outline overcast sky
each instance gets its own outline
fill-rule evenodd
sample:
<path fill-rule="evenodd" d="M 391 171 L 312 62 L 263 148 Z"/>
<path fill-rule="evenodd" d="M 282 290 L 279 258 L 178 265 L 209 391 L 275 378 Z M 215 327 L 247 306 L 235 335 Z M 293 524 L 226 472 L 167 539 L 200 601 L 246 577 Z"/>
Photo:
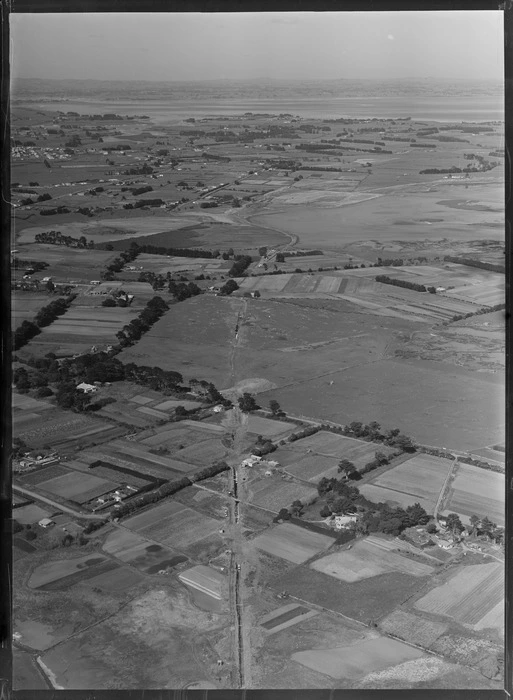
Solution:
<path fill-rule="evenodd" d="M 13 77 L 127 80 L 187 80 L 236 79 L 269 77 L 289 79 L 340 78 L 390 78 L 413 77 L 501 79 L 503 74 L 503 13 L 499 11 L 442 12 L 282 13 L 195 13 L 11 14 L 11 70 Z"/>

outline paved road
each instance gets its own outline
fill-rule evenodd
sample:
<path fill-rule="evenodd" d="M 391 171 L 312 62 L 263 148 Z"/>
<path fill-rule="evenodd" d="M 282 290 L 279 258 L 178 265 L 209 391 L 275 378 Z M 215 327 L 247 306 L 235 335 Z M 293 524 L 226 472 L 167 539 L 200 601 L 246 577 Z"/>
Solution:
<path fill-rule="evenodd" d="M 13 491 L 19 492 L 36 500 L 49 504 L 57 510 L 69 513 L 81 519 L 88 519 L 99 520 L 103 519 L 105 515 L 82 513 L 81 512 L 68 507 L 57 502 L 42 496 L 37 493 L 17 485 L 13 485 Z"/>

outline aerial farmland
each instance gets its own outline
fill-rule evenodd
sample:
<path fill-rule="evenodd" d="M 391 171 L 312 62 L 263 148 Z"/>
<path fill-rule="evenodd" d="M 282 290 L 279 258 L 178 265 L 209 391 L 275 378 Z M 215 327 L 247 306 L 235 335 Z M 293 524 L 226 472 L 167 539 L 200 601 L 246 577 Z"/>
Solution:
<path fill-rule="evenodd" d="M 299 85 L 257 87 L 262 101 L 245 84 L 197 85 L 146 84 L 133 87 L 137 101 L 114 85 L 112 96 L 102 83 L 76 88 L 21 80 L 12 110 L 12 229 L 13 621 L 15 689 L 93 690 L 376 689 L 414 688 L 499 689 L 503 681 L 505 493 L 504 346 L 503 123 L 500 119 L 432 118 L 421 113 L 353 114 L 342 94 L 345 113 L 310 109 L 322 97 L 311 84 L 298 93 Z M 370 95 L 388 101 L 384 86 L 375 83 Z M 435 101 L 447 99 L 428 80 Z"/>

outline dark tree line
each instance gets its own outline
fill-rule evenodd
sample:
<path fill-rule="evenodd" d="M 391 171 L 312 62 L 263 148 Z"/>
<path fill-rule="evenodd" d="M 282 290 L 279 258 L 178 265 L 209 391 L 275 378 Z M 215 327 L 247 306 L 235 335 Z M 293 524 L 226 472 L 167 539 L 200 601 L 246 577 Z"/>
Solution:
<path fill-rule="evenodd" d="M 425 286 L 417 283 L 410 282 L 405 280 L 395 279 L 389 277 L 385 275 L 379 275 L 375 277 L 375 281 L 391 285 L 414 290 L 420 292 L 426 292 L 427 290 Z"/>
<path fill-rule="evenodd" d="M 156 321 L 158 321 L 169 307 L 161 297 L 157 296 L 151 299 L 137 317 L 133 319 L 119 331 L 116 334 L 117 339 L 119 340 L 121 347 L 126 347 L 131 345 L 135 342 L 140 339 L 143 334 L 147 332 Z"/>
<path fill-rule="evenodd" d="M 51 302 L 49 305 L 42 307 L 36 315 L 33 322 L 25 320 L 14 332 L 13 337 L 13 342 L 14 350 L 18 350 L 25 345 L 34 337 L 40 333 L 40 328 L 50 325 L 55 319 L 66 312 L 70 305 L 77 295 L 76 294 L 65 297 L 61 297 Z"/>
<path fill-rule="evenodd" d="M 35 235 L 35 242 L 56 245 L 63 245 L 67 247 L 83 248 L 87 248 L 91 249 L 94 248 L 94 241 L 89 241 L 89 243 L 84 235 L 79 238 L 75 238 L 69 235 L 65 235 L 58 231 L 52 230 L 44 232 Z"/>
<path fill-rule="evenodd" d="M 455 263 L 477 268 L 501 273 L 505 273 L 505 266 L 497 264 L 485 262 L 469 258 L 460 257 L 452 256 L 444 256 L 444 261 L 449 262 Z"/>

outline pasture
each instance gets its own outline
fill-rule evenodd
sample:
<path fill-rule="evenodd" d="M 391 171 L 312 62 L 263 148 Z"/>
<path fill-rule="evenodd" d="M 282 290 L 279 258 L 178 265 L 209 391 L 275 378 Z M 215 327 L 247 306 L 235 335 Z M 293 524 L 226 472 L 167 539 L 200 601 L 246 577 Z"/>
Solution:
<path fill-rule="evenodd" d="M 383 502 L 395 507 L 400 507 L 405 508 L 418 502 L 428 513 L 432 512 L 434 504 L 431 500 L 425 499 L 411 494 L 384 488 L 370 483 L 366 483 L 359 487 L 360 492 L 369 500 L 375 503 Z"/>
<path fill-rule="evenodd" d="M 272 458 L 277 460 L 284 471 L 292 475 L 298 479 L 316 483 L 323 477 L 331 478 L 338 476 L 338 461 L 336 457 L 329 457 L 313 453 L 303 455 L 293 448 L 280 447 L 277 451 L 273 453 Z"/>
<path fill-rule="evenodd" d="M 33 525 L 43 519 L 49 517 L 50 512 L 35 504 L 30 504 L 17 508 L 13 513 L 13 519 L 23 525 Z"/>
<path fill-rule="evenodd" d="M 282 421 L 279 421 L 253 414 L 248 414 L 245 424 L 247 431 L 255 435 L 261 435 L 266 438 L 276 441 L 284 438 L 293 432 L 297 427 L 293 424 Z M 233 411 L 231 410 L 226 412 L 223 421 L 223 425 L 229 425 L 232 419 Z"/>
<path fill-rule="evenodd" d="M 367 365 L 362 364 L 347 371 L 334 372 L 328 377 L 317 377 L 258 395 L 262 401 L 276 399 L 285 410 L 293 406 L 295 414 L 315 417 L 345 424 L 355 420 L 369 421 L 375 420 L 385 427 L 396 427 L 422 444 L 445 446 L 449 449 L 473 450 L 503 439 L 504 412 L 501 377 L 486 377 L 459 367 L 447 365 L 439 362 L 384 359 Z M 408 386 L 416 386 L 416 392 L 405 395 L 404 389 Z M 488 409 L 483 412 L 482 406 Z"/>
<path fill-rule="evenodd" d="M 480 621 L 488 615 L 496 616 L 498 606 L 504 597 L 504 566 L 498 562 L 490 564 L 472 565 L 461 568 L 444 583 L 434 588 L 414 603 L 416 609 L 433 614 L 452 618 L 465 625 L 479 625 Z"/>
<path fill-rule="evenodd" d="M 30 654 L 15 647 L 12 649 L 13 661 L 12 689 L 19 692 L 24 690 L 37 691 L 48 691 L 49 687 L 33 658 Z"/>
<path fill-rule="evenodd" d="M 265 552 L 292 562 L 296 564 L 302 563 L 331 546 L 334 540 L 332 536 L 319 534 L 289 523 L 284 523 L 267 530 L 256 537 L 253 541 L 256 547 Z"/>
<path fill-rule="evenodd" d="M 388 614 L 416 592 L 422 585 L 423 581 L 417 577 L 397 572 L 385 573 L 351 583 L 334 578 L 309 567 L 299 566 L 270 581 L 272 588 L 278 592 L 285 590 L 300 600 L 338 612 L 360 621 L 377 620 Z"/>
<path fill-rule="evenodd" d="M 141 253 L 135 262 L 130 264 L 147 271 L 151 271 L 155 274 L 161 274 L 165 276 L 168 272 L 175 274 L 182 272 L 194 272 L 195 274 L 216 275 L 216 274 L 225 275 L 233 263 L 233 261 L 220 259 L 206 258 L 195 258 L 179 257 Z"/>
<path fill-rule="evenodd" d="M 393 551 L 381 538 L 371 537 L 357 541 L 351 550 L 346 549 L 323 557 L 310 564 L 311 568 L 349 583 L 376 576 L 389 572 L 399 572 L 414 576 L 421 577 L 430 575 L 434 569 L 426 563 L 418 562 Z"/>
<path fill-rule="evenodd" d="M 310 502 L 317 494 L 316 489 L 306 484 L 284 479 L 274 473 L 271 477 L 265 477 L 248 483 L 248 492 L 249 490 L 248 502 L 252 504 L 277 513 L 282 508 L 287 508 L 296 500 L 300 500 L 304 503 Z"/>
<path fill-rule="evenodd" d="M 38 277 L 52 276 L 54 282 L 67 282 L 86 283 L 97 278 L 98 271 L 106 266 L 117 254 L 113 251 L 71 248 L 61 245 L 35 244 L 25 245 L 21 250 L 23 258 L 27 258 L 31 260 L 48 262 L 49 266 L 44 272 L 38 274 Z M 62 230 L 59 225 L 47 227 L 51 230 Z M 16 295 L 21 300 L 26 293 L 24 292 Z"/>
<path fill-rule="evenodd" d="M 311 649 L 297 652 L 290 657 L 295 661 L 335 679 L 345 679 L 354 680 L 362 677 L 370 673 L 383 670 L 411 660 L 422 658 L 425 653 L 390 638 L 375 638 L 361 641 L 347 647 L 338 647 L 326 649 Z"/>
<path fill-rule="evenodd" d="M 505 475 L 470 465 L 459 463 L 454 480 L 451 485 L 443 514 L 446 515 L 451 512 L 457 512 L 464 522 L 468 523 L 470 516 L 474 514 L 480 517 L 487 517 L 499 525 L 503 526 L 505 522 Z"/>
<path fill-rule="evenodd" d="M 38 484 L 38 490 L 54 495 L 67 500 L 72 500 L 81 504 L 86 503 L 93 499 L 117 488 L 118 483 L 101 478 L 92 474 L 88 474 L 80 472 L 71 471 L 63 475 Z"/>
<path fill-rule="evenodd" d="M 150 453 L 150 446 L 130 440 L 122 439 L 116 439 L 95 449 L 94 453 L 106 461 L 121 467 L 125 466 L 131 469 L 157 477 L 172 478 L 194 470 L 197 466 L 184 461 L 180 458 L 175 459 L 173 455 L 160 455 Z"/>
<path fill-rule="evenodd" d="M 53 295 L 49 295 L 48 292 L 36 292 L 14 291 L 11 297 L 11 326 L 13 330 L 22 324 L 23 320 L 32 321 L 42 307 L 48 305 L 53 299 Z"/>

